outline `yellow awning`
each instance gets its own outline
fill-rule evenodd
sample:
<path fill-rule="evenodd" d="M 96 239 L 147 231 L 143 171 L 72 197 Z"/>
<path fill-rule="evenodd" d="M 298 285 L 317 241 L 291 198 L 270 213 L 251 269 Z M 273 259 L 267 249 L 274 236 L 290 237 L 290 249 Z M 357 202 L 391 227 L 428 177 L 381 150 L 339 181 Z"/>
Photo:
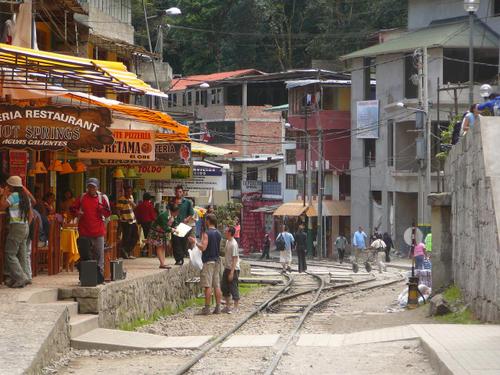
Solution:
<path fill-rule="evenodd" d="M 290 216 L 294 217 L 296 216 L 300 216 L 305 212 L 308 207 L 303 205 L 303 202 L 287 202 L 289 203 L 285 203 L 280 206 L 274 211 L 273 216 Z"/>
<path fill-rule="evenodd" d="M 195 142 L 191 142 L 191 150 L 192 152 L 209 156 L 222 156 L 227 155 L 232 153 L 236 153 L 239 151 L 225 149 L 223 148 L 208 145 L 203 143 Z"/>
<path fill-rule="evenodd" d="M 167 141 L 190 141 L 189 134 L 189 127 L 186 126 L 179 123 L 166 113 L 143 107 L 127 104 L 114 100 L 106 99 L 80 93 L 68 93 L 65 96 L 73 100 L 77 100 L 99 106 L 105 107 L 114 111 L 120 112 L 127 115 L 135 118 L 141 121 L 147 122 L 158 126 L 173 133 L 170 134 L 160 133 L 156 134 L 156 139 Z"/>
<path fill-rule="evenodd" d="M 104 86 L 115 91 L 138 93 L 166 97 L 164 93 L 152 87 L 138 78 L 134 73 L 128 71 L 126 66 L 122 63 L 109 61 L 90 59 L 43 51 L 9 45 L 0 43 L 0 67 L 12 69 L 12 75 L 29 79 L 34 79 L 52 84 L 59 84 L 64 87 L 83 88 L 89 85 Z M 4 72 L 2 80 L 9 82 L 9 74 Z"/>
<path fill-rule="evenodd" d="M 341 200 L 324 200 L 322 207 L 322 215 L 327 217 L 334 216 L 351 216 L 351 202 L 345 200 L 339 201 Z M 307 209 L 306 215 L 309 217 L 317 217 L 318 203 L 317 201 L 313 201 L 311 206 Z"/>

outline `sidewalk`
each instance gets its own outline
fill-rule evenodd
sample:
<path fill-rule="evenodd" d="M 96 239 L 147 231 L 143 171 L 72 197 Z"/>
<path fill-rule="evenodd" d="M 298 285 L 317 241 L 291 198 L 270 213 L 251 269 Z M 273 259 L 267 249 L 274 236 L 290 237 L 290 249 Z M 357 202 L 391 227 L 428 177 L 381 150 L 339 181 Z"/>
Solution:
<path fill-rule="evenodd" d="M 350 334 L 301 334 L 296 346 L 337 347 L 417 339 L 420 340 L 438 374 L 449 375 L 487 375 L 500 374 L 500 325 L 463 325 L 441 324 L 428 324 L 424 325 L 413 325 L 358 332 Z"/>

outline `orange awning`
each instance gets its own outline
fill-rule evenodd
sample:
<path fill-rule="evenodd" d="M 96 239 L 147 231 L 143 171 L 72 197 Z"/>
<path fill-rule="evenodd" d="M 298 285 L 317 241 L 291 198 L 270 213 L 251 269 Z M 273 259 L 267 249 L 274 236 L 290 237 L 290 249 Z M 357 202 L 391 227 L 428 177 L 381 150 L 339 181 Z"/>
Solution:
<path fill-rule="evenodd" d="M 179 123 L 166 113 L 143 107 L 127 104 L 114 100 L 106 99 L 80 93 L 69 93 L 64 96 L 73 100 L 77 100 L 94 105 L 105 107 L 111 110 L 119 112 L 135 118 L 139 120 L 153 124 L 171 132 L 170 134 L 160 133 L 156 135 L 156 139 L 162 139 L 166 141 L 190 141 L 189 134 L 189 127 L 186 126 Z"/>

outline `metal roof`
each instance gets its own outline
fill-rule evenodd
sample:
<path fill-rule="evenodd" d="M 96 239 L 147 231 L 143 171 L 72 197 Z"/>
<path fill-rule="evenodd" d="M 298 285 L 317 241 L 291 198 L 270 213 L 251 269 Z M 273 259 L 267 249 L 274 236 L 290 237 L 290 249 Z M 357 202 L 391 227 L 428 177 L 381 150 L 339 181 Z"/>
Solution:
<path fill-rule="evenodd" d="M 407 32 L 400 37 L 342 56 L 341 59 L 346 60 L 357 58 L 412 51 L 421 47 L 434 48 L 442 47 L 451 48 L 468 48 L 469 44 L 469 24 L 467 18 L 456 19 L 431 23 L 428 27 Z M 498 35 L 483 22 L 476 18 L 475 23 L 473 39 L 475 48 L 485 48 L 498 49 Z"/>

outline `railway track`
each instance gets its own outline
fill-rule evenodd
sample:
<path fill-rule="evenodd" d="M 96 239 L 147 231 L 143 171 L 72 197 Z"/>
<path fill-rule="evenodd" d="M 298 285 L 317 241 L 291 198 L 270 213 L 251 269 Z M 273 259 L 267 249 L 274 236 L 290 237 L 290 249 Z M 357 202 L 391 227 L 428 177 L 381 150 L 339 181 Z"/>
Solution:
<path fill-rule="evenodd" d="M 297 336 L 304 322 L 311 316 L 318 312 L 331 301 L 339 297 L 352 293 L 365 291 L 390 285 L 402 281 L 401 277 L 395 277 L 388 280 L 378 280 L 371 274 L 367 273 L 351 282 L 345 282 L 332 285 L 328 285 L 330 277 L 330 272 L 318 274 L 311 272 L 299 274 L 283 275 L 285 282 L 271 297 L 261 303 L 251 312 L 229 330 L 219 336 L 199 352 L 190 360 L 174 373 L 178 375 L 185 374 L 201 359 L 238 331 L 246 324 L 251 324 L 257 316 L 262 320 L 263 316 L 258 313 L 266 313 L 268 317 L 277 314 L 284 314 L 295 319 L 294 324 L 281 342 L 279 348 L 262 372 L 267 375 L 273 374 L 283 355 Z M 255 264 L 260 268 L 280 269 L 282 265 L 264 264 Z M 337 267 L 328 266 L 323 268 L 335 268 L 340 269 Z M 345 267 L 340 267 L 342 270 L 346 271 Z"/>

